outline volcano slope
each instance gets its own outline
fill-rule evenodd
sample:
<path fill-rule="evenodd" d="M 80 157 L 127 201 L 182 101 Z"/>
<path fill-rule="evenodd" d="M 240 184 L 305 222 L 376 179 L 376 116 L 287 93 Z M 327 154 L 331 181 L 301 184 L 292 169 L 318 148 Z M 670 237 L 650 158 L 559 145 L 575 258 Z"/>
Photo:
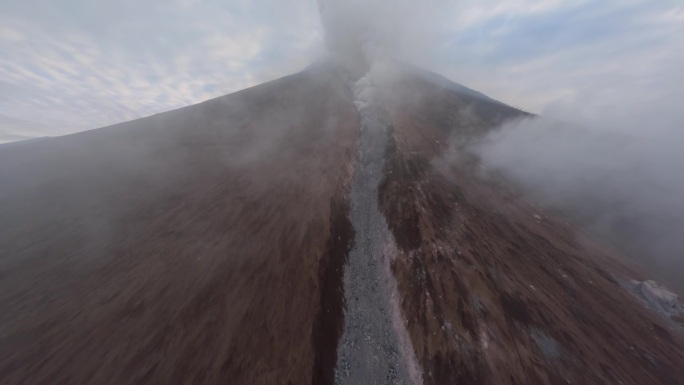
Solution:
<path fill-rule="evenodd" d="M 335 379 L 339 343 L 345 328 L 343 271 L 356 236 L 350 208 L 354 175 L 358 173 L 361 121 L 349 78 L 332 64 L 322 64 L 285 78 L 201 104 L 104 129 L 9 147 L 0 151 L 0 372 L 2 384 L 331 384 Z M 541 212 L 517 196 L 502 180 L 483 176 L 476 161 L 465 149 L 468 140 L 524 113 L 435 77 L 408 70 L 379 95 L 379 106 L 388 123 L 377 190 L 377 206 L 391 236 L 371 248 L 385 253 L 395 279 L 400 316 L 425 384 L 617 384 L 684 384 L 684 345 L 678 323 L 654 312 L 620 284 L 632 278 L 645 279 L 622 264 L 614 253 L 565 222 Z"/>
<path fill-rule="evenodd" d="M 379 193 L 380 204 L 398 246 L 392 267 L 398 282 L 402 309 L 415 351 L 422 367 L 424 383 L 433 384 L 459 383 L 476 384 L 645 384 L 684 383 L 684 349 L 680 324 L 648 309 L 619 284 L 629 279 L 644 279 L 620 263 L 613 252 L 599 245 L 566 222 L 548 215 L 525 202 L 498 178 L 484 178 L 475 159 L 467 153 L 467 141 L 508 119 L 523 114 L 504 106 L 480 102 L 467 95 L 458 95 L 415 78 L 404 78 L 385 93 L 384 100 L 393 124 L 393 135 L 387 151 L 384 176 Z"/>
<path fill-rule="evenodd" d="M 298 384 L 319 382 L 325 365 L 332 374 L 339 315 L 327 310 L 341 311 L 340 300 L 341 267 L 354 234 L 348 219 L 347 186 L 352 175 L 359 121 L 344 80 L 330 68 L 318 68 L 261 86 L 179 110 L 104 129 L 13 147 L 0 153 L 0 251 L 0 379 L 2 384 Z"/>

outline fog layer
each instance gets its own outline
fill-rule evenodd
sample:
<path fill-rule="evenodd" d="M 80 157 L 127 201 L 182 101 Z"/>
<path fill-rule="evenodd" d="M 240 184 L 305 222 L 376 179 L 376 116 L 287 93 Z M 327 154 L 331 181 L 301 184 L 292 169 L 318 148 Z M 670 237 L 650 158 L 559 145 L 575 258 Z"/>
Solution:
<path fill-rule="evenodd" d="M 678 115 L 654 113 L 650 115 L 642 110 L 616 114 L 596 114 L 583 120 L 582 126 L 541 117 L 507 123 L 475 145 L 474 149 L 487 168 L 496 170 L 522 186 L 524 190 L 549 208 L 558 209 L 590 230 L 614 241 L 623 250 L 664 278 L 679 290 L 684 288 L 679 281 L 684 272 L 684 159 L 682 136 L 677 128 Z"/>
<path fill-rule="evenodd" d="M 405 0 L 350 0 L 346 1 L 326 0 L 318 0 L 318 6 L 325 37 L 326 46 L 331 56 L 344 64 L 349 68 L 365 73 L 373 59 L 379 57 L 392 58 L 410 62 L 419 62 L 429 55 L 430 42 L 435 42 L 438 29 L 437 4 L 432 0 L 421 3 Z"/>

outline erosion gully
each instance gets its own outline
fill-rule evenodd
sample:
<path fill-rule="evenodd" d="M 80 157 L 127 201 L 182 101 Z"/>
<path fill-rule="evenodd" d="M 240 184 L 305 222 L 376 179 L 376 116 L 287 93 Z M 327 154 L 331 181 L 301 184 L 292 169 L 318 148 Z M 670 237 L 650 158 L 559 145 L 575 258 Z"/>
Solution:
<path fill-rule="evenodd" d="M 391 125 L 386 113 L 379 107 L 358 107 L 361 119 L 358 166 L 352 183 L 350 219 L 355 231 L 354 245 L 349 254 L 344 271 L 344 288 L 346 308 L 343 334 L 339 343 L 335 376 L 335 384 L 411 384 L 419 382 L 412 364 L 415 360 L 402 320 L 394 278 L 390 270 L 390 251 L 394 242 L 378 204 L 378 186 L 382 178 L 385 150 L 391 130 Z"/>

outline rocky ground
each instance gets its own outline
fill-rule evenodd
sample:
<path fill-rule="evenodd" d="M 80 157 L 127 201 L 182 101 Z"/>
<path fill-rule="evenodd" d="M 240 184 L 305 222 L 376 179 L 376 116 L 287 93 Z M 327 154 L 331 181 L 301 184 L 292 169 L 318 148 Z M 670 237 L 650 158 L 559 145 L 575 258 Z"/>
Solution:
<path fill-rule="evenodd" d="M 351 191 L 351 222 L 356 233 L 353 247 L 350 251 L 344 274 L 345 315 L 344 320 L 345 328 L 338 350 L 338 360 L 336 370 L 336 384 L 411 384 L 409 368 L 414 357 L 403 357 L 398 334 L 402 332 L 403 323 L 395 322 L 391 299 L 396 285 L 390 271 L 386 245 L 394 243 L 378 206 L 378 185 L 382 176 L 384 154 L 391 127 L 387 124 L 384 111 L 371 108 L 365 108 L 360 111 L 362 117 L 359 147 L 359 158 Z"/>
<path fill-rule="evenodd" d="M 0 382 L 4 384 L 287 384 L 322 383 L 333 374 L 341 310 L 341 267 L 353 240 L 347 196 L 357 150 L 358 116 L 342 79 L 329 69 L 319 68 L 191 107 L 100 130 L 18 146 L 0 152 Z"/>

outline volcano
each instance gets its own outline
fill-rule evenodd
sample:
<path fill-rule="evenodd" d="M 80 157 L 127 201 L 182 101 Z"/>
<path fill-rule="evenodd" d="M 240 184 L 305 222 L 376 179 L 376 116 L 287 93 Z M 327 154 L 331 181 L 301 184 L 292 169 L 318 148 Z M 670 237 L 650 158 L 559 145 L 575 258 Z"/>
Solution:
<path fill-rule="evenodd" d="M 0 379 L 6 384 L 483 384 L 684 384 L 684 323 L 678 298 L 645 277 L 612 246 L 528 201 L 506 180 L 484 170 L 467 145 L 505 122 L 530 115 L 432 73 L 405 66 L 358 79 L 331 62 L 321 62 L 293 75 L 186 108 L 96 130 L 0 148 Z"/>

